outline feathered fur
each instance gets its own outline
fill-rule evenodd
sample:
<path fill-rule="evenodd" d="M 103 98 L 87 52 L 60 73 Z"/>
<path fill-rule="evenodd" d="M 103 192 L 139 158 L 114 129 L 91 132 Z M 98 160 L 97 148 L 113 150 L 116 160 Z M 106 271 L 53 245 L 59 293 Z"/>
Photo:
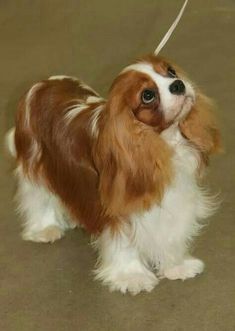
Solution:
<path fill-rule="evenodd" d="M 47 242 L 59 239 L 67 229 L 81 224 L 94 238 L 99 254 L 96 276 L 113 290 L 128 291 L 135 294 L 143 290 L 149 291 L 158 283 L 158 278 L 183 279 L 192 277 L 203 271 L 203 264 L 200 260 L 190 257 L 188 251 L 191 240 L 199 231 L 202 225 L 200 220 L 208 216 L 215 208 L 201 186 L 202 163 L 205 166 L 210 155 L 220 150 L 220 135 L 213 116 L 212 105 L 208 98 L 195 89 L 184 73 L 165 59 L 150 55 L 125 68 L 115 80 L 110 90 L 107 101 L 99 97 L 94 90 L 74 78 L 59 76 L 37 83 L 24 95 L 19 104 L 15 129 L 10 136 L 10 149 L 15 151 L 17 162 L 18 191 L 17 198 L 20 211 L 24 218 L 23 238 L 27 240 Z M 146 99 L 153 96 L 151 101 L 146 100 L 144 94 L 147 90 Z"/>

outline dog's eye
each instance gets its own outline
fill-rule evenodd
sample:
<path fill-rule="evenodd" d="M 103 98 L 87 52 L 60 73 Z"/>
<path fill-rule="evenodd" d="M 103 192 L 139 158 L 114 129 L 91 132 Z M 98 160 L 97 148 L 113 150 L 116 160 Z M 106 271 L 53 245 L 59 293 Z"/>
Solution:
<path fill-rule="evenodd" d="M 145 89 L 142 93 L 141 95 L 141 99 L 144 104 L 148 104 L 152 102 L 156 99 L 156 92 L 153 90 L 149 89 Z"/>
<path fill-rule="evenodd" d="M 167 71 L 168 75 L 168 76 L 173 78 L 177 77 L 175 70 L 171 67 L 168 67 Z"/>

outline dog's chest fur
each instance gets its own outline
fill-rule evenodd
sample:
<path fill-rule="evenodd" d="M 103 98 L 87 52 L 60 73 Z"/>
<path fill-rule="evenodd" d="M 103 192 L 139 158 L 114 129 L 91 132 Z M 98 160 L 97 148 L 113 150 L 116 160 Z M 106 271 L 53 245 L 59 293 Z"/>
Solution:
<path fill-rule="evenodd" d="M 131 216 L 132 231 L 132 235 L 143 256 L 148 260 L 152 260 L 154 264 L 160 264 L 166 251 L 168 255 L 172 248 L 173 251 L 177 250 L 181 251 L 181 246 L 187 244 L 187 240 L 190 240 L 192 236 L 196 235 L 200 227 L 197 219 L 206 217 L 208 213 L 207 199 L 198 185 L 196 178 L 196 174 L 198 167 L 198 152 L 189 146 L 181 134 L 177 126 L 173 126 L 163 132 L 162 137 L 174 149 L 173 164 L 174 178 L 170 186 L 166 190 L 161 205 L 155 205 L 149 210 L 141 214 L 136 214 Z M 182 238 L 187 238 L 184 244 L 182 244 Z"/>

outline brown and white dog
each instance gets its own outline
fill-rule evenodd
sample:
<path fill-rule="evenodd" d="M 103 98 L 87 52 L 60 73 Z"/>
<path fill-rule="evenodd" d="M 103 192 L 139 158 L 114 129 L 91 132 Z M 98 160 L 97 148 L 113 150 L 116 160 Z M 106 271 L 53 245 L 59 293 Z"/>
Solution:
<path fill-rule="evenodd" d="M 18 197 L 19 208 L 24 217 L 23 239 L 41 242 L 52 242 L 64 235 L 65 230 L 79 224 L 96 237 L 96 245 L 99 251 L 99 262 L 96 272 L 97 277 L 114 289 L 136 293 L 142 290 L 151 290 L 158 281 L 151 268 L 157 269 L 159 275 L 171 279 L 185 279 L 203 271 L 203 263 L 199 260 L 187 256 L 188 244 L 201 227 L 199 220 L 208 216 L 211 211 L 211 203 L 199 183 L 199 178 L 210 154 L 219 150 L 219 134 L 211 113 L 212 103 L 194 87 L 180 70 L 163 58 L 152 56 L 147 56 L 124 69 L 113 83 L 107 101 L 103 100 L 91 89 L 74 78 L 58 76 L 37 83 L 24 95 L 19 104 L 15 128 L 11 133 L 11 149 L 17 157 Z M 66 212 L 70 218 L 64 217 Z"/>
<path fill-rule="evenodd" d="M 98 250 L 98 262 L 95 272 L 97 277 L 112 290 L 128 291 L 135 294 L 143 290 L 151 291 L 161 277 L 184 280 L 202 272 L 204 265 L 201 260 L 191 257 L 188 252 L 189 244 L 194 236 L 197 235 L 202 225 L 200 221 L 210 215 L 215 207 L 199 182 L 209 157 L 220 149 L 220 137 L 212 113 L 212 103 L 192 84 L 181 70 L 162 57 L 149 55 L 126 67 L 113 82 L 107 100 L 100 98 L 96 92 L 75 78 L 63 76 L 55 76 L 37 83 L 24 95 L 19 104 L 15 127 L 8 136 L 9 147 L 17 159 L 18 192 L 17 196 L 19 209 L 24 219 L 23 239 L 39 242 L 52 242 L 62 237 L 67 229 L 82 225 L 95 239 L 95 245 Z"/>

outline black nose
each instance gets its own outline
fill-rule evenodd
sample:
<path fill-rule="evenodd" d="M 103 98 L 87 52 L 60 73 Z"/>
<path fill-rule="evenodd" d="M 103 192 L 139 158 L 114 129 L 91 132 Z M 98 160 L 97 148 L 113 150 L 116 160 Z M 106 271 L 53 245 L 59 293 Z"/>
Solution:
<path fill-rule="evenodd" d="M 173 94 L 177 95 L 181 95 L 185 93 L 185 87 L 184 83 L 180 80 L 175 80 L 169 87 L 170 92 Z"/>

